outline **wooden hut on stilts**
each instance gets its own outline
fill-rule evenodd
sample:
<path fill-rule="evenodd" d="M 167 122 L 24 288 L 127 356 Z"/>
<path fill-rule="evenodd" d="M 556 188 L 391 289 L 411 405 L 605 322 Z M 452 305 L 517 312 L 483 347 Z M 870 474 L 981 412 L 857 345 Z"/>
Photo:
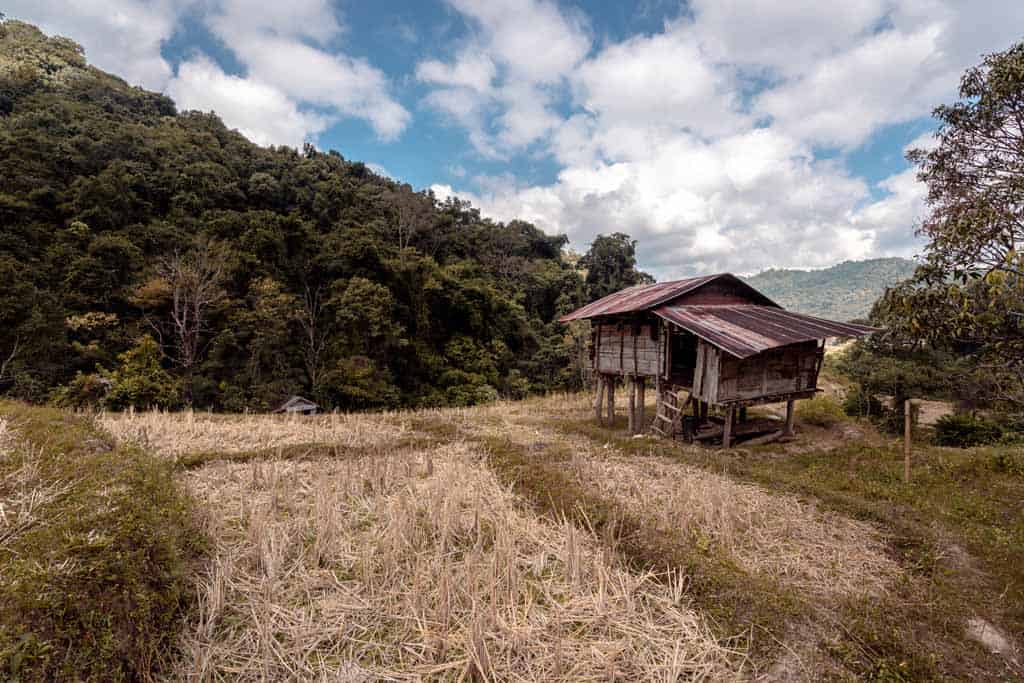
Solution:
<path fill-rule="evenodd" d="M 793 434 L 794 401 L 815 396 L 826 338 L 863 336 L 878 330 L 868 326 L 832 321 L 787 311 L 732 274 L 720 274 L 632 287 L 612 294 L 562 317 L 560 321 L 591 320 L 591 362 L 596 383 L 594 408 L 598 421 L 614 423 L 616 383 L 624 381 L 627 398 L 627 428 L 632 435 L 645 429 L 644 398 L 649 379 L 656 394 L 656 413 L 649 430 L 658 435 L 701 440 L 720 439 L 726 449 L 731 445 L 748 406 L 786 402 L 786 422 L 781 434 Z M 722 414 L 711 418 L 713 410 Z"/>

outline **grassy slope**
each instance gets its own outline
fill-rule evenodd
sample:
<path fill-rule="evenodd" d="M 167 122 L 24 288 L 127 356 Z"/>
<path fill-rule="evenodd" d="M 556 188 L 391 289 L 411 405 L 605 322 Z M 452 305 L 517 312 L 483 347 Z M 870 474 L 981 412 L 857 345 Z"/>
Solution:
<path fill-rule="evenodd" d="M 855 660 L 852 667 L 862 675 L 918 678 L 998 678 L 1023 674 L 963 636 L 968 619 L 979 615 L 1010 633 L 1024 633 L 1024 502 L 1024 455 L 1009 447 L 963 450 L 917 446 L 911 484 L 902 482 L 902 453 L 897 442 L 880 445 L 854 439 L 835 450 L 789 453 L 781 446 L 741 449 L 731 453 L 689 448 L 667 442 L 659 443 L 658 452 L 691 464 L 772 490 L 802 495 L 855 518 L 871 521 L 886 532 L 892 552 L 911 577 L 888 602 L 846 605 L 845 618 L 852 650 L 840 644 L 833 656 Z M 620 431 L 600 427 L 587 418 L 566 419 L 551 417 L 549 424 L 640 455 L 650 452 L 649 443 L 624 437 Z"/>
<path fill-rule="evenodd" d="M 987 651 L 964 635 L 968 619 L 980 616 L 1011 635 L 1024 633 L 1024 456 L 1008 448 L 959 450 L 918 447 L 911 485 L 903 484 L 899 446 L 871 432 L 868 427 L 844 421 L 827 427 L 802 426 L 802 437 L 794 444 L 741 449 L 728 453 L 691 447 L 662 440 L 625 438 L 621 423 L 614 430 L 596 426 L 582 396 L 560 403 L 545 398 L 504 408 L 427 412 L 366 418 L 345 433 L 395 432 L 377 447 L 369 443 L 353 450 L 309 443 L 228 454 L 230 460 L 334 459 L 390 453 L 393 447 L 440 448 L 457 441 L 475 442 L 488 455 L 484 463 L 531 509 L 555 520 L 565 519 L 588 531 L 637 571 L 674 566 L 688 574 L 687 598 L 717 626 L 717 636 L 734 645 L 731 635 L 750 633 L 752 673 L 769 673 L 785 649 L 804 640 L 799 658 L 822 658 L 832 676 L 898 680 L 957 679 L 1010 680 L 1023 673 L 1004 657 Z M 779 582 L 752 574 L 700 534 L 676 533 L 589 485 L 576 474 L 578 458 L 623 457 L 639 462 L 654 454 L 780 493 L 795 494 L 801 499 L 873 524 L 883 532 L 888 553 L 902 568 L 902 578 L 884 595 L 866 595 L 823 606 Z M 4 404 L 25 439 L 57 454 L 66 450 L 79 458 L 118 458 L 145 463 L 146 481 L 169 483 L 167 471 L 136 451 L 113 449 L 91 426 L 56 412 Z M 177 467 L 204 469 L 217 453 L 177 455 Z M 128 582 L 142 592 L 180 599 L 179 582 L 154 587 Z M 106 598 L 82 586 L 60 589 L 87 605 Z M 91 559 L 103 566 L 123 569 L 108 545 Z M 58 560 L 66 551 L 55 536 L 40 532 L 47 543 Z M 108 645 L 117 648 L 136 641 L 108 629 Z M 45 622 L 43 613 L 22 605 L 24 613 L 56 632 L 58 624 Z M 169 619 L 176 609 L 146 613 L 155 620 Z M 6 483 L 20 464 L 4 460 Z M 66 465 L 54 470 L 53 481 L 68 479 Z M 536 443 L 531 431 L 539 428 L 552 437 Z M 160 547 L 173 547 L 184 540 L 171 534 Z M 802 419 L 824 423 L 832 421 L 801 411 Z M 83 620 L 77 616 L 67 623 L 81 633 Z M 157 639 L 147 644 L 150 655 L 164 645 Z M 166 511 L 177 494 L 154 506 Z M 18 558 L 8 553 L 2 560 L 15 568 Z M 164 518 L 164 529 L 187 523 Z M 35 641 L 21 647 L 39 655 Z M 53 502 L 53 511 L 64 509 L 66 502 Z M 572 448 L 588 444 L 586 456 Z M 412 430 L 394 430 L 399 421 Z M 132 544 L 151 542 L 134 536 Z"/>
<path fill-rule="evenodd" d="M 174 639 L 177 624 L 190 598 L 188 575 L 190 563 L 203 548 L 193 520 L 190 503 L 175 484 L 170 466 L 138 449 L 116 445 L 88 419 L 52 409 L 0 401 L 0 416 L 14 436 L 0 452 L 0 500 L 6 513 L 0 531 L 0 678 L 19 680 L 136 680 L 148 677 Z"/>

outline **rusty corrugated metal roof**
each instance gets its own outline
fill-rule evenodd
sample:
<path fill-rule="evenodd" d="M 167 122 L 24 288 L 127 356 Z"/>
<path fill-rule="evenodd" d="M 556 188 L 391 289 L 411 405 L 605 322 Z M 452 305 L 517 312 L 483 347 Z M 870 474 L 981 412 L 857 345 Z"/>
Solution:
<path fill-rule="evenodd" d="M 842 323 L 800 314 L 773 307 L 746 304 L 742 305 L 667 305 L 656 308 L 653 313 L 703 339 L 709 343 L 739 358 L 746 358 L 770 349 L 795 343 L 833 337 L 859 337 L 879 330 L 875 328 L 851 323 Z"/>
<path fill-rule="evenodd" d="M 595 317 L 647 310 L 727 274 L 716 274 L 667 282 L 644 285 L 638 285 L 624 289 L 604 297 L 560 318 L 560 323 Z"/>

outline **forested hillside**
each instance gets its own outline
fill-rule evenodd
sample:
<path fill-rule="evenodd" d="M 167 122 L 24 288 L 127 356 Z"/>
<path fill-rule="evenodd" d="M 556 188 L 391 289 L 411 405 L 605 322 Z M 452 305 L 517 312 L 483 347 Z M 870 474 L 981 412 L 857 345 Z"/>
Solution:
<path fill-rule="evenodd" d="M 784 307 L 803 313 L 842 321 L 868 317 L 872 306 L 887 288 L 911 277 L 917 265 L 912 261 L 900 258 L 881 258 L 861 261 L 847 261 L 832 267 L 818 270 L 769 269 L 745 280 Z"/>
<path fill-rule="evenodd" d="M 110 406 L 191 404 L 223 410 L 263 409 L 290 393 L 307 394 L 327 407 L 358 408 L 381 406 L 459 404 L 571 385 L 576 380 L 569 366 L 574 343 L 553 320 L 584 300 L 585 282 L 563 258 L 564 236 L 549 236 L 526 222 L 495 223 L 458 200 L 444 202 L 383 177 L 335 152 L 258 147 L 208 113 L 178 112 L 170 98 L 126 85 L 122 80 L 88 65 L 80 47 L 67 38 L 49 38 L 30 25 L 9 20 L 0 25 L 0 383 L 0 392 L 35 401 L 51 398 L 72 405 L 98 401 Z"/>

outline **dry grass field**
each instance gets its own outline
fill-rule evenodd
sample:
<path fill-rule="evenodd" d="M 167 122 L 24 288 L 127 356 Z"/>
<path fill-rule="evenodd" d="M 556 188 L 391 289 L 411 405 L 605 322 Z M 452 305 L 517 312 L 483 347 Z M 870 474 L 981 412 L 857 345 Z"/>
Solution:
<path fill-rule="evenodd" d="M 900 483 L 898 448 L 864 424 L 800 424 L 797 444 L 719 451 L 625 434 L 594 424 L 587 395 L 505 402 L 469 409 L 305 417 L 148 413 L 100 414 L 96 421 L 122 448 L 138 448 L 167 463 L 194 507 L 208 548 L 190 573 L 194 598 L 162 676 L 174 680 L 819 680 L 967 678 L 1005 680 L 1021 676 L 1015 630 L 1023 621 L 1019 540 L 1024 537 L 1020 476 L 985 466 L 992 453 L 921 449 L 915 489 Z M 1005 640 L 982 645 L 968 636 L 980 624 Z M 7 422 L 0 420 L 0 452 L 13 437 Z"/>

